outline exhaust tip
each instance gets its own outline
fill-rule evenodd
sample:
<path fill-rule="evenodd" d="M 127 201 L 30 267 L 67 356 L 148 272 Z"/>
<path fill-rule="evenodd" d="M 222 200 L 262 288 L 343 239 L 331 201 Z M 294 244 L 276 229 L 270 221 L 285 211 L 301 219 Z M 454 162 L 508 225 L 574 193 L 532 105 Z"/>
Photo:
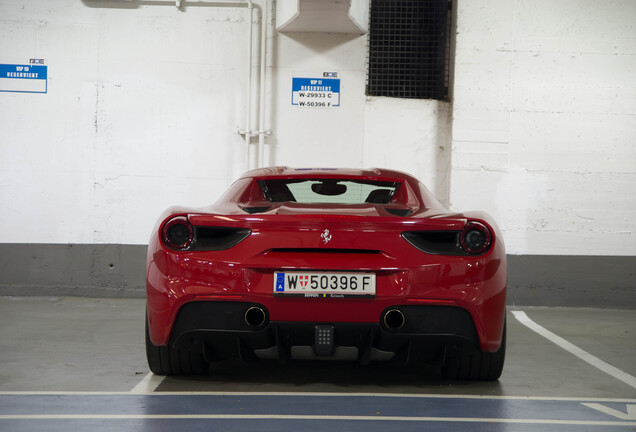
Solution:
<path fill-rule="evenodd" d="M 384 324 L 388 329 L 395 330 L 399 329 L 404 326 L 405 321 L 405 317 L 403 313 L 398 309 L 389 309 L 384 315 Z"/>
<path fill-rule="evenodd" d="M 253 327 L 259 327 L 265 324 L 267 318 L 264 310 L 260 307 L 256 306 L 251 306 L 253 307 L 248 308 L 244 316 L 245 321 L 248 326 Z"/>

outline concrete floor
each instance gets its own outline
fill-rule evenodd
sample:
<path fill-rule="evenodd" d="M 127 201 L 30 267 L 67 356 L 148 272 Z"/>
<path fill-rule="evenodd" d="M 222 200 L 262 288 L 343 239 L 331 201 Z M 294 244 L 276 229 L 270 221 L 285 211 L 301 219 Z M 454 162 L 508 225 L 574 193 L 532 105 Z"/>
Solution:
<path fill-rule="evenodd" d="M 78 428 L 77 424 L 58 424 L 47 422 L 36 426 L 37 413 L 33 411 L 16 417 L 12 407 L 25 397 L 34 411 L 51 409 L 50 400 L 36 399 L 48 396 L 79 398 L 67 401 L 66 408 L 82 403 L 91 398 L 115 397 L 120 400 L 140 391 L 146 394 L 142 405 L 146 406 L 149 397 L 159 395 L 174 397 L 223 397 L 240 395 L 244 400 L 268 395 L 288 401 L 300 397 L 328 398 L 312 404 L 327 407 L 334 397 L 368 397 L 392 399 L 407 398 L 399 403 L 404 407 L 414 398 L 428 398 L 437 402 L 473 400 L 498 402 L 498 413 L 507 419 L 518 407 L 504 404 L 549 400 L 554 411 L 560 403 L 576 401 L 577 408 L 585 407 L 581 417 L 566 406 L 563 413 L 554 414 L 556 420 L 543 419 L 536 423 L 511 422 L 505 427 L 498 422 L 497 430 L 554 430 L 555 422 L 572 415 L 571 423 L 555 423 L 563 430 L 580 430 L 591 425 L 598 427 L 590 430 L 636 430 L 636 386 L 630 379 L 636 376 L 636 315 L 632 310 L 565 308 L 514 308 L 508 311 L 508 348 L 504 373 L 499 381 L 492 383 L 443 381 L 434 369 L 397 368 L 379 364 L 368 367 L 340 363 L 252 364 L 227 363 L 216 366 L 208 377 L 166 378 L 149 375 L 145 359 L 143 325 L 144 301 L 137 299 L 111 299 L 0 297 L 0 399 L 0 430 L 51 430 Z M 524 312 L 533 321 L 590 354 L 623 372 L 627 378 L 621 380 L 586 362 L 520 323 L 511 310 Z M 105 430 L 152 430 L 145 417 L 134 414 L 130 424 L 121 424 Z M 444 420 L 445 430 L 461 430 L 465 425 Z M 590 409 L 580 400 L 592 405 L 605 404 L 609 414 Z M 327 430 L 325 423 L 316 419 L 307 430 Z M 252 423 L 233 423 L 234 430 L 249 430 L 255 427 Z M 518 413 L 522 417 L 534 409 L 530 404 Z M 82 417 L 71 417 L 68 422 L 88 421 Z M 540 418 L 547 410 L 535 407 Z M 361 422 L 359 430 L 369 430 L 369 426 Z M 226 422 L 231 420 L 215 418 L 215 421 Z"/>

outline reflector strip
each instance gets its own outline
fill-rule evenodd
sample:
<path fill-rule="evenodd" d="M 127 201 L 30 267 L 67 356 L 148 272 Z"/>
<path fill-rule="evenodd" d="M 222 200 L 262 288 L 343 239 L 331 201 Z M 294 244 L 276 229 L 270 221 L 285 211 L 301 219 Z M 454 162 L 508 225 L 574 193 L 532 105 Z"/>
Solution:
<path fill-rule="evenodd" d="M 426 299 L 410 298 L 406 300 L 409 302 L 415 303 L 436 304 L 450 304 L 454 305 L 456 301 L 450 300 Z"/>
<path fill-rule="evenodd" d="M 242 295 L 196 295 L 195 298 L 200 299 L 241 299 L 245 297 Z"/>

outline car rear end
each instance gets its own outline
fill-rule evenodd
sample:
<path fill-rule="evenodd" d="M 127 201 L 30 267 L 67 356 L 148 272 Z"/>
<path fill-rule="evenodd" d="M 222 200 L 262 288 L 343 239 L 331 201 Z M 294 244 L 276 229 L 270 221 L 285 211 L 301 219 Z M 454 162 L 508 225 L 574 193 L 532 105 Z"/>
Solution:
<path fill-rule="evenodd" d="M 449 215 L 434 209 L 408 207 L 405 203 L 311 204 L 285 201 L 261 206 L 258 212 L 228 215 L 173 212 L 162 221 L 151 241 L 148 260 L 148 292 L 149 338 L 152 345 L 201 354 L 206 362 L 235 357 L 244 359 L 353 360 L 364 364 L 374 361 L 420 361 L 445 363 L 446 359 L 499 350 L 502 344 L 505 301 L 505 252 L 495 227 L 485 215 Z M 412 215 L 397 216 L 386 208 L 411 208 Z"/>

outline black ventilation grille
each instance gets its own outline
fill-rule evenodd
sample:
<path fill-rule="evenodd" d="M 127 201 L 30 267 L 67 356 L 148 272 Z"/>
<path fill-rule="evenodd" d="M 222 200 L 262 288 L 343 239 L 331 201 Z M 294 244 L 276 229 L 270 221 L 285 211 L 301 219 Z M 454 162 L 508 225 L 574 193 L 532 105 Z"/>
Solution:
<path fill-rule="evenodd" d="M 405 217 L 411 214 L 413 210 L 408 209 L 390 208 L 385 208 L 385 210 L 391 214 L 398 216 Z"/>
<path fill-rule="evenodd" d="M 240 228 L 218 227 L 194 226 L 194 243 L 188 250 L 208 251 L 225 250 L 236 245 L 246 238 L 251 234 L 251 230 Z"/>
<path fill-rule="evenodd" d="M 451 6 L 450 0 L 372 0 L 370 12 L 367 88 L 367 95 L 409 98 L 449 100 L 449 77 Z"/>
<path fill-rule="evenodd" d="M 468 255 L 461 247 L 459 240 L 460 231 L 412 231 L 402 233 L 402 237 L 416 248 L 423 252 L 431 254 L 448 255 Z"/>
<path fill-rule="evenodd" d="M 268 211 L 271 207 L 269 206 L 254 206 L 248 207 L 246 206 L 241 209 L 247 213 L 252 214 L 264 212 Z"/>

